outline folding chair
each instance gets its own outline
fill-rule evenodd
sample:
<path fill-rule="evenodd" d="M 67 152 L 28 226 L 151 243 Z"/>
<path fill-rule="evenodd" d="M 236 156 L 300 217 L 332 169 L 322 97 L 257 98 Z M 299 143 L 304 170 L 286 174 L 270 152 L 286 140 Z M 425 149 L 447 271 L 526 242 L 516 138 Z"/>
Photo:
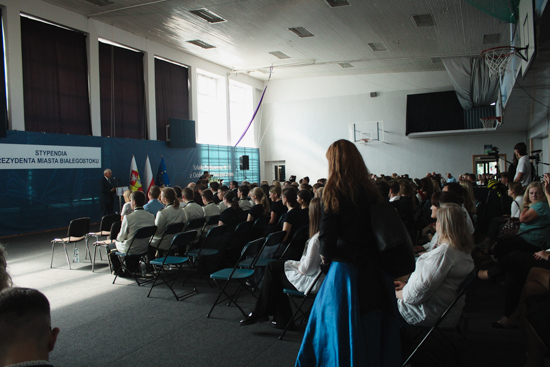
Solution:
<path fill-rule="evenodd" d="M 112 224 L 118 221 L 122 221 L 119 214 L 111 214 L 102 217 L 99 228 L 99 232 L 92 232 L 86 234 L 86 249 L 85 260 L 90 254 L 90 262 L 91 260 L 91 255 L 90 250 L 88 244 L 90 237 L 95 237 L 95 241 L 97 242 L 99 241 L 99 237 L 104 236 L 110 236 L 110 231 Z M 100 258 L 102 261 L 102 256 L 100 251 Z"/>
<path fill-rule="evenodd" d="M 188 232 L 177 233 L 173 238 L 169 249 L 166 256 L 150 261 L 150 263 L 154 269 L 154 279 L 147 297 L 149 297 L 154 287 L 159 285 L 166 284 L 178 301 L 181 299 L 186 298 L 198 292 L 194 284 L 192 282 L 193 291 L 181 295 L 177 295 L 173 288 L 173 285 L 181 270 L 183 265 L 189 261 L 189 257 L 171 256 L 169 255 L 177 248 L 184 249 L 193 242 L 197 234 L 197 231 L 186 231 Z M 171 274 L 167 272 L 173 267 L 177 268 L 177 272 L 171 280 L 167 277 Z M 162 282 L 157 284 L 159 277 Z M 163 273 L 167 276 L 166 278 L 162 275 Z"/>
<path fill-rule="evenodd" d="M 261 237 L 270 220 L 270 217 L 265 216 L 259 218 L 254 221 L 254 223 L 253 227 L 251 231 L 251 238 L 254 239 Z"/>
<path fill-rule="evenodd" d="M 161 256 L 160 252 L 163 251 L 160 247 L 164 240 L 170 240 L 171 243 L 173 239 L 173 236 L 183 231 L 184 225 L 183 221 L 179 223 L 173 223 L 167 226 L 163 232 L 162 236 L 156 247 L 156 251 L 157 255 L 155 256 Z M 172 236 L 172 238 L 169 237 Z M 185 253 L 185 248 L 184 251 Z"/>
<path fill-rule="evenodd" d="M 414 341 L 421 333 L 427 329 L 428 331 L 423 338 L 417 345 L 413 351 L 403 363 L 402 366 L 406 366 L 410 360 L 416 353 L 423 344 L 427 339 L 438 327 L 445 317 L 449 312 L 455 305 L 459 299 L 463 296 L 466 290 L 471 284 L 476 277 L 476 273 L 475 268 L 464 280 L 461 284 L 457 291 L 457 296 L 449 305 L 437 320 L 431 328 L 426 328 L 411 326 L 409 327 L 414 328 L 421 329 L 419 333 L 414 337 L 412 341 Z M 440 365 L 431 354 L 425 352 L 436 364 Z M 451 343 L 451 347 L 455 350 L 455 354 L 459 355 L 456 350 Z"/>
<path fill-rule="evenodd" d="M 238 305 L 237 300 L 240 290 L 244 287 L 247 291 L 253 295 L 253 293 L 245 284 L 247 279 L 254 275 L 254 269 L 255 261 L 251 261 L 250 268 L 245 269 L 239 268 L 239 263 L 243 260 L 250 257 L 256 260 L 259 256 L 264 242 L 264 238 L 260 238 L 246 244 L 242 251 L 239 259 L 233 268 L 226 268 L 213 273 L 210 276 L 214 281 L 220 290 L 220 292 L 207 316 L 209 318 L 215 306 L 229 299 L 229 305 L 232 303 L 236 305 L 244 316 L 246 316 L 245 311 Z M 236 280 L 239 284 L 237 288 L 233 294 L 229 294 L 226 289 L 231 280 Z M 220 300 L 223 294 L 225 298 Z M 223 282 L 223 286 L 219 283 Z"/>
<path fill-rule="evenodd" d="M 233 234 L 227 249 L 224 259 L 228 267 L 233 266 L 238 259 L 243 248 L 250 239 L 250 232 L 254 223 L 246 221 L 238 224 L 233 232 Z"/>
<path fill-rule="evenodd" d="M 186 255 L 192 259 L 190 272 L 199 260 L 204 259 L 205 263 L 201 264 L 202 269 L 200 273 L 201 278 L 209 265 L 212 258 L 220 253 L 220 251 L 224 251 L 228 241 L 225 237 L 228 229 L 228 225 L 224 225 L 216 227 L 209 230 L 204 240 L 199 248 L 188 251 Z"/>
<path fill-rule="evenodd" d="M 92 273 L 94 271 L 96 256 L 97 247 L 103 247 L 107 250 L 110 244 L 112 244 L 116 239 L 121 228 L 121 222 L 119 216 L 119 220 L 113 223 L 112 224 L 110 230 L 109 235 L 106 240 L 98 240 L 92 243 L 93 248 L 94 246 L 94 251 L 92 265 Z M 109 256 L 107 251 L 107 257 L 109 260 L 109 266 L 112 272 L 112 269 Z M 100 252 L 100 258 L 102 261 L 101 252 Z"/>
<path fill-rule="evenodd" d="M 148 252 L 148 248 L 142 253 L 132 253 L 131 251 L 134 244 L 136 240 L 143 240 L 148 239 L 150 245 L 152 237 L 156 232 L 157 228 L 156 226 L 150 226 L 148 227 L 142 227 L 136 231 L 134 237 L 133 237 L 126 253 L 122 253 L 118 251 L 115 252 L 115 255 L 119 258 L 121 265 L 121 269 L 129 273 L 139 286 L 143 284 L 150 282 L 147 281 L 140 282 L 133 272 L 129 270 L 128 263 L 129 259 L 134 258 L 145 260 Z M 118 273 L 114 277 L 113 285 L 118 277 Z"/>
<path fill-rule="evenodd" d="M 287 288 L 283 289 L 283 293 L 287 294 L 291 303 L 293 304 L 296 309 L 292 317 L 287 324 L 284 329 L 282 333 L 279 337 L 279 340 L 282 340 L 285 334 L 292 325 L 301 317 L 303 321 L 308 317 L 310 312 L 313 305 L 312 301 L 310 305 L 307 310 L 303 311 L 302 308 L 305 302 L 309 298 L 315 299 L 316 293 L 311 293 L 311 291 L 315 286 L 323 273 L 319 272 L 305 292 L 300 292 L 294 289 L 289 289 Z M 298 306 L 296 302 L 293 297 L 302 297 L 302 300 Z"/>
<path fill-rule="evenodd" d="M 66 246 L 70 244 L 74 244 L 74 248 L 76 251 L 76 243 L 86 239 L 86 235 L 89 231 L 90 223 L 90 218 L 86 217 L 73 220 L 70 222 L 67 233 L 67 237 L 63 238 L 56 238 L 51 241 L 52 245 L 51 261 L 50 268 L 54 267 L 53 266 L 53 262 L 54 248 L 56 243 L 62 243 L 65 249 L 66 259 L 70 270 L 71 266 Z"/>
<path fill-rule="evenodd" d="M 280 231 L 272 233 L 266 237 L 265 242 L 262 248 L 262 251 L 259 258 L 256 260 L 255 267 L 267 267 L 268 263 L 275 260 L 273 257 L 282 243 L 286 233 L 285 231 Z M 249 267 L 253 259 L 246 259 L 240 262 L 238 266 L 245 267 Z"/>
<path fill-rule="evenodd" d="M 198 218 L 190 220 L 185 227 L 185 231 L 187 231 L 196 230 L 198 233 L 195 242 L 200 238 L 202 229 L 206 222 L 206 218 L 202 217 L 203 218 Z"/>
<path fill-rule="evenodd" d="M 293 237 L 283 252 L 278 258 L 286 260 L 299 260 L 304 250 L 305 245 L 309 237 L 309 226 L 307 225 L 297 229 Z"/>

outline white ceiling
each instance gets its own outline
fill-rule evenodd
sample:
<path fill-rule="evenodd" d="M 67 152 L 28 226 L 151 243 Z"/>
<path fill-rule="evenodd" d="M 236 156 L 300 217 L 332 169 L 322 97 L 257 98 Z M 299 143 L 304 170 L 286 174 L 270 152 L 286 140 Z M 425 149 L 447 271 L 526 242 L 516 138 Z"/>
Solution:
<path fill-rule="evenodd" d="M 194 55 L 235 70 L 246 72 L 259 79 L 267 80 L 266 70 L 274 64 L 273 79 L 282 79 L 317 76 L 436 71 L 444 70 L 442 62 L 433 62 L 432 58 L 471 55 L 478 55 L 483 49 L 508 44 L 510 26 L 461 0 L 349 0 L 350 6 L 332 8 L 323 0 L 115 0 L 113 5 L 97 6 L 86 0 L 43 0 L 56 5 Z M 222 23 L 211 24 L 188 11 L 205 8 L 225 19 Z M 431 14 L 436 24 L 431 27 L 416 27 L 412 15 Z M 305 27 L 316 36 L 301 39 L 287 29 L 291 27 Z M 501 34 L 500 44 L 482 44 L 485 34 Z M 212 49 L 204 49 L 186 42 L 198 39 L 216 46 Z M 367 43 L 383 43 L 388 51 L 373 52 Z M 291 58 L 282 60 L 268 54 L 280 50 Z M 337 63 L 350 62 L 354 67 L 344 69 Z"/>

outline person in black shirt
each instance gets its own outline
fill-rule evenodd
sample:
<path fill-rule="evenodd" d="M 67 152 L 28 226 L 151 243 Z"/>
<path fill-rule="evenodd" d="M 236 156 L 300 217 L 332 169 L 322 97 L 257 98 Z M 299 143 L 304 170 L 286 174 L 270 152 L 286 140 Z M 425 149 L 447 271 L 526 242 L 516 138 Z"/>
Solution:
<path fill-rule="evenodd" d="M 246 221 L 254 221 L 261 217 L 267 216 L 270 212 L 269 204 L 266 196 L 261 188 L 257 187 L 252 190 L 250 195 L 251 199 L 255 204 L 250 210 Z"/>
<path fill-rule="evenodd" d="M 238 200 L 233 191 L 230 190 L 225 193 L 224 199 L 224 203 L 228 208 L 221 213 L 220 218 L 218 225 L 227 225 L 234 229 L 242 220 L 243 216 L 243 210 L 239 207 Z"/>
<path fill-rule="evenodd" d="M 283 190 L 282 199 L 283 203 L 287 206 L 288 210 L 283 219 L 283 226 L 282 230 L 287 233 L 282 243 L 288 243 L 292 238 L 296 230 L 306 225 L 310 222 L 306 211 L 302 211 L 297 201 L 297 191 L 292 187 Z"/>

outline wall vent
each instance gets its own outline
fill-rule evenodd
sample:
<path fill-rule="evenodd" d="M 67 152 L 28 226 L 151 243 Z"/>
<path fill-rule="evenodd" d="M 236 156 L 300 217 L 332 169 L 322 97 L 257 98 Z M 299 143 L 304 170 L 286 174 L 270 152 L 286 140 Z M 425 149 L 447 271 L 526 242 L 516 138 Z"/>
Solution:
<path fill-rule="evenodd" d="M 413 15 L 412 18 L 417 28 L 418 27 L 428 27 L 435 26 L 435 22 L 431 14 L 423 14 L 421 15 Z"/>
<path fill-rule="evenodd" d="M 291 57 L 289 56 L 284 53 L 280 51 L 273 51 L 268 53 L 280 59 L 287 59 Z"/>
<path fill-rule="evenodd" d="M 483 35 L 483 44 L 496 44 L 500 43 L 501 35 L 502 34 L 485 34 L 487 35 Z"/>
<path fill-rule="evenodd" d="M 85 0 L 88 2 L 98 6 L 106 6 L 114 4 L 114 2 L 109 0 Z"/>
<path fill-rule="evenodd" d="M 380 51 L 387 51 L 387 49 L 383 43 L 367 43 L 367 44 L 372 50 L 373 51 L 377 52 Z"/>
<path fill-rule="evenodd" d="M 209 49 L 214 48 L 216 47 L 212 45 L 205 42 L 201 40 L 189 40 L 191 41 L 187 41 L 187 42 L 195 45 L 200 47 L 204 49 Z"/>
<path fill-rule="evenodd" d="M 202 9 L 192 10 L 189 12 L 205 20 L 210 23 L 214 24 L 215 23 L 225 22 L 226 20 L 217 15 L 205 8 L 200 8 Z"/>
<path fill-rule="evenodd" d="M 292 32 L 301 38 L 312 37 L 314 37 L 314 33 L 313 35 L 310 31 L 303 27 L 295 27 L 293 28 L 288 28 L 288 30 Z"/>
<path fill-rule="evenodd" d="M 431 57 L 431 62 L 435 64 L 437 63 L 441 63 L 442 61 L 443 60 L 439 57 Z"/>

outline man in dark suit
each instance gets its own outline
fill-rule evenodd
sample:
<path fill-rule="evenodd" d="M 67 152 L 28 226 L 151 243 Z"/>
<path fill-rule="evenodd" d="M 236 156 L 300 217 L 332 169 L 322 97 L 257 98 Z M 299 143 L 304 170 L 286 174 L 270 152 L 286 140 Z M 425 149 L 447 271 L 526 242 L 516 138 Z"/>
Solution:
<path fill-rule="evenodd" d="M 116 187 L 114 183 L 111 179 L 112 173 L 110 169 L 105 169 L 104 176 L 101 180 L 100 185 L 100 203 L 102 215 L 103 216 L 115 213 L 114 212 L 114 202 Z"/>

